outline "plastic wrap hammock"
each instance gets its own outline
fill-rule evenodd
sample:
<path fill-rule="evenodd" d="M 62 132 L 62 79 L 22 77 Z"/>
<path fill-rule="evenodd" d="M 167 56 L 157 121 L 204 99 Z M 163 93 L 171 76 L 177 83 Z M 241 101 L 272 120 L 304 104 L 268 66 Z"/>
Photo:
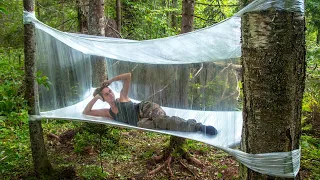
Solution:
<path fill-rule="evenodd" d="M 303 15 L 304 9 L 303 0 L 256 0 L 230 18 L 216 25 L 185 34 L 159 39 L 139 41 L 101 37 L 62 32 L 47 26 L 36 19 L 34 13 L 24 12 L 24 24 L 31 23 L 36 27 L 36 53 L 37 67 L 44 75 L 48 76 L 52 85 L 49 90 L 40 86 L 39 93 L 41 114 L 30 116 L 30 120 L 47 118 L 54 119 L 63 119 L 87 121 L 163 133 L 192 139 L 212 145 L 229 153 L 246 166 L 258 172 L 270 175 L 290 178 L 295 177 L 299 170 L 300 162 L 300 149 L 289 152 L 284 152 L 257 154 L 250 154 L 229 148 L 240 143 L 242 127 L 242 112 L 237 110 L 238 106 L 238 99 L 240 94 L 238 85 L 239 77 L 238 71 L 239 67 L 238 59 L 241 55 L 240 32 L 241 15 L 247 12 L 271 9 L 299 12 Z M 92 78 L 91 61 L 96 56 L 106 57 L 108 77 L 113 77 L 118 74 L 134 70 L 130 96 L 133 101 L 150 100 L 162 105 L 169 116 L 177 116 L 187 119 L 194 119 L 206 125 L 212 125 L 218 129 L 218 136 L 209 136 L 199 133 L 193 133 L 159 130 L 144 129 L 101 117 L 86 116 L 81 113 L 92 97 Z M 188 97 L 188 109 L 179 109 L 176 101 L 181 92 L 179 89 L 187 87 L 180 84 L 182 80 L 179 75 L 185 71 L 193 72 L 192 81 L 187 88 L 190 93 L 184 97 Z M 100 101 L 95 104 L 94 109 L 108 106 Z M 113 83 L 112 87 L 117 93 L 121 87 L 119 83 Z"/>

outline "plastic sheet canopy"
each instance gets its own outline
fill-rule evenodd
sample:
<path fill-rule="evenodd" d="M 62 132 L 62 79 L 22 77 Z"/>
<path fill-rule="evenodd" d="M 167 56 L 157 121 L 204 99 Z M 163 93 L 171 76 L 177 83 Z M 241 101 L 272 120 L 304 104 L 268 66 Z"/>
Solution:
<path fill-rule="evenodd" d="M 180 35 L 159 39 L 140 41 L 102 37 L 63 32 L 52 28 L 37 20 L 34 13 L 24 12 L 24 24 L 31 23 L 35 25 L 36 43 L 36 57 L 38 70 L 48 77 L 51 83 L 49 90 L 40 86 L 39 91 L 40 106 L 41 114 L 30 116 L 31 120 L 47 118 L 76 120 L 108 124 L 118 126 L 157 132 L 188 138 L 207 143 L 228 152 L 246 166 L 258 172 L 270 175 L 290 178 L 295 177 L 299 170 L 300 162 L 300 149 L 289 152 L 284 152 L 257 154 L 250 154 L 230 148 L 240 143 L 242 126 L 242 115 L 239 102 L 240 94 L 239 86 L 240 72 L 239 57 L 241 56 L 240 29 L 241 16 L 245 13 L 249 12 L 269 10 L 284 10 L 304 14 L 304 0 L 256 0 L 227 20 L 206 28 Z M 105 118 L 88 116 L 82 114 L 83 109 L 92 97 L 92 65 L 97 57 L 106 57 L 108 77 L 112 77 L 130 71 L 134 73 L 129 97 L 136 102 L 146 100 L 156 102 L 162 106 L 168 115 L 189 119 L 194 119 L 206 125 L 212 125 L 218 129 L 218 135 L 210 136 L 199 133 L 191 133 L 172 131 L 144 129 Z M 108 108 L 107 103 L 97 102 L 93 108 Z M 111 87 L 117 93 L 121 88 L 121 83 L 113 83 Z"/>

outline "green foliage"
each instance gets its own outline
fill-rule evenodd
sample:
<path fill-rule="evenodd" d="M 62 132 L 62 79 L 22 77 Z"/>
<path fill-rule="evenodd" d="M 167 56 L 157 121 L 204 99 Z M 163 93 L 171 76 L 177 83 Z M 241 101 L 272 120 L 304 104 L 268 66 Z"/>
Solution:
<path fill-rule="evenodd" d="M 201 142 L 192 140 L 187 140 L 186 147 L 188 150 L 188 151 L 192 152 L 193 151 L 197 151 L 201 154 L 207 154 L 209 151 L 210 153 L 211 147 Z"/>
<path fill-rule="evenodd" d="M 311 108 L 314 106 L 320 107 L 320 93 L 319 88 L 320 90 L 320 66 L 319 68 L 320 62 L 320 45 L 318 45 L 314 42 L 310 41 L 307 41 L 307 47 L 308 45 L 307 52 L 307 72 L 306 85 L 304 97 L 303 110 L 306 111 L 311 112 Z"/>
<path fill-rule="evenodd" d="M 21 59 L 22 49 L 15 50 L 11 49 L 2 49 L 0 52 L 0 84 L 1 82 L 0 91 L 0 114 L 6 126 L 13 126 L 21 125 L 21 123 L 26 123 L 28 119 L 26 102 L 24 99 L 24 93 L 23 82 L 24 74 L 21 63 Z"/>
<path fill-rule="evenodd" d="M 0 15 L 2 13 L 7 14 L 6 8 L 7 8 L 5 3 L 4 0 L 0 0 Z"/>
<path fill-rule="evenodd" d="M 181 8 L 178 9 L 171 7 L 167 4 L 162 4 L 165 2 L 159 1 L 146 1 L 148 0 L 134 2 L 126 0 L 122 1 L 123 5 L 123 25 L 122 30 L 124 38 L 141 40 L 159 38 L 177 34 L 179 33 L 179 29 L 176 27 L 171 27 L 170 19 L 169 14 L 174 12 L 178 14 L 181 13 Z"/>
<path fill-rule="evenodd" d="M 0 120 L 0 159 L 0 170 L 1 178 L 7 179 L 11 179 L 13 177 L 19 176 L 29 171 L 29 170 L 32 165 L 32 161 L 29 136 L 28 126 L 27 124 L 23 124 L 19 127 L 10 126 L 6 123 L 4 121 Z"/>
<path fill-rule="evenodd" d="M 307 21 L 309 25 L 314 26 L 319 28 L 320 26 L 320 13 L 319 15 L 320 9 L 320 2 L 317 0 L 309 0 L 307 1 L 306 2 L 306 9 Z"/>
<path fill-rule="evenodd" d="M 7 47 L 22 48 L 23 46 L 23 34 L 22 11 L 23 7 L 22 5 L 23 1 L 8 1 L 2 3 L 2 5 L 0 0 L 0 23 L 2 27 L 1 29 L 0 27 L 0 47 Z M 2 6 L 2 10 L 7 13 L 1 13 L 1 8 Z"/>
<path fill-rule="evenodd" d="M 301 165 L 303 168 L 304 169 L 309 170 L 312 175 L 311 179 L 319 179 L 320 177 L 320 168 L 319 170 L 320 164 L 320 140 L 319 138 L 315 138 L 311 136 L 305 136 L 305 135 L 301 137 L 302 156 L 301 159 Z"/>
<path fill-rule="evenodd" d="M 27 121 L 28 121 L 27 105 L 23 97 L 24 88 L 23 87 L 23 76 L 24 74 L 22 66 L 22 49 L 11 49 L 9 48 L 5 49 L 1 48 L 0 51 L 0 148 L 0 173 L 2 177 L 9 178 L 13 176 L 18 176 L 26 171 L 29 167 L 31 163 L 31 157 L 29 139 L 29 134 Z"/>
<path fill-rule="evenodd" d="M 311 174 L 310 179 L 320 179 L 320 158 L 320 139 L 315 137 L 311 133 L 313 128 L 311 124 L 308 119 L 311 112 L 316 108 L 320 108 L 320 47 L 317 37 L 320 29 L 320 17 L 318 12 L 320 11 L 320 2 L 316 0 L 307 0 L 306 3 L 306 10 L 307 30 L 306 37 L 307 53 L 306 60 L 307 58 L 306 80 L 304 96 L 303 98 L 302 111 L 305 116 L 302 119 L 302 132 L 306 134 L 301 136 L 301 146 L 302 150 L 301 165 L 301 169 L 306 170 Z"/>
<path fill-rule="evenodd" d="M 204 0 L 200 0 L 196 2 L 195 9 L 195 21 L 194 25 L 195 29 L 202 28 L 215 24 L 223 20 L 232 16 L 239 8 L 239 1 L 237 0 L 228 0 L 216 1 Z"/>
<path fill-rule="evenodd" d="M 100 139 L 101 141 L 101 145 L 102 151 L 107 152 L 111 152 L 119 147 L 120 136 L 120 132 L 119 128 L 107 126 L 105 125 L 98 125 L 90 123 L 87 123 L 80 132 L 76 134 L 75 138 L 73 139 L 74 145 L 74 151 L 78 153 L 82 153 L 87 149 L 91 147 L 94 149 L 100 149 Z"/>
<path fill-rule="evenodd" d="M 36 12 L 36 17 L 41 21 L 50 26 L 63 31 L 73 32 L 77 32 L 78 31 L 77 14 L 77 9 L 76 4 L 74 0 L 68 1 L 46 0 L 37 0 L 35 14 Z"/>
<path fill-rule="evenodd" d="M 101 168 L 99 166 L 93 165 L 88 165 L 84 166 L 84 167 L 80 169 L 80 177 L 84 178 L 85 179 L 93 180 L 106 179 L 109 175 L 109 173 L 107 172 L 102 172 Z"/>
<path fill-rule="evenodd" d="M 52 85 L 52 83 L 50 82 L 48 77 L 41 74 L 43 73 L 39 71 L 36 73 L 36 79 L 38 84 L 41 85 L 42 85 L 48 90 L 50 89 L 50 85 Z"/>

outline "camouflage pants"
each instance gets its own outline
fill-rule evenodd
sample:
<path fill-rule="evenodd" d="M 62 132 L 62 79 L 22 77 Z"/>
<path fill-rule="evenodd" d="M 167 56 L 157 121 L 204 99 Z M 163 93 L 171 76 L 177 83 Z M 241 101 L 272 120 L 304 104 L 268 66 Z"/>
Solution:
<path fill-rule="evenodd" d="M 139 105 L 139 115 L 140 119 L 138 123 L 138 127 L 153 129 L 170 130 L 175 131 L 192 132 L 199 131 L 201 127 L 202 123 L 197 123 L 196 120 L 192 119 L 187 120 L 174 116 L 170 117 L 166 115 L 165 111 L 157 104 L 152 102 L 146 101 L 142 101 Z"/>

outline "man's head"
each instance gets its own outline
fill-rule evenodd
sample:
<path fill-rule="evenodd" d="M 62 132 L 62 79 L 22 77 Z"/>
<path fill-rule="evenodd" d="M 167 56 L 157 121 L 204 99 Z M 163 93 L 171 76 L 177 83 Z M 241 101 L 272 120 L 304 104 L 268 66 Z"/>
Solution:
<path fill-rule="evenodd" d="M 98 88 L 94 91 L 93 96 L 96 96 L 98 94 L 102 97 L 103 101 L 106 101 L 108 103 L 114 102 L 115 100 L 115 96 L 112 90 L 107 86 L 103 86 L 103 87 Z"/>

